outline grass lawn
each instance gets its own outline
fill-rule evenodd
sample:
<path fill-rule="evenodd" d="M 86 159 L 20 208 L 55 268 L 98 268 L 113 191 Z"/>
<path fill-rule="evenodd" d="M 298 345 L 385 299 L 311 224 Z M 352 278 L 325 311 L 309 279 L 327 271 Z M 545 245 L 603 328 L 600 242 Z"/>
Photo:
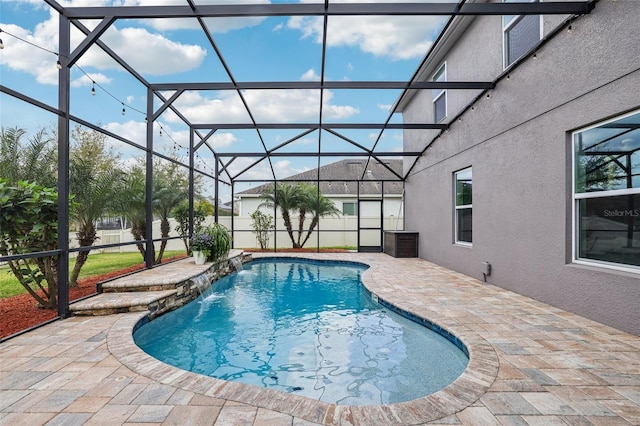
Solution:
<path fill-rule="evenodd" d="M 79 279 L 99 275 L 143 263 L 142 255 L 138 252 L 126 252 L 124 253 L 90 253 L 88 258 L 81 271 Z M 21 294 L 27 292 L 24 288 L 14 276 L 11 272 L 7 265 L 0 267 L 0 298 L 5 298 Z M 165 251 L 163 258 L 167 258 L 184 253 L 184 251 Z M 69 266 L 70 271 L 72 271 L 75 259 L 70 259 Z"/>

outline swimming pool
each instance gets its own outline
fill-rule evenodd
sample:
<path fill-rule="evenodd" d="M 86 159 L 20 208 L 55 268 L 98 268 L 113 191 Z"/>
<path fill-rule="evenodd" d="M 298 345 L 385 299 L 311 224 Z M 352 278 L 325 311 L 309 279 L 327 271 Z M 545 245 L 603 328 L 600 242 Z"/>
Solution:
<path fill-rule="evenodd" d="M 142 326 L 134 334 L 135 342 L 149 354 L 171 365 L 208 376 L 270 388 L 342 405 L 363 405 L 395 403 L 415 399 L 439 390 L 455 380 L 463 371 L 469 361 L 466 355 L 448 340 L 374 302 L 359 280 L 366 266 L 354 263 L 271 258 L 254 261 L 246 265 L 244 270 L 214 282 L 211 290 L 195 301 Z"/>

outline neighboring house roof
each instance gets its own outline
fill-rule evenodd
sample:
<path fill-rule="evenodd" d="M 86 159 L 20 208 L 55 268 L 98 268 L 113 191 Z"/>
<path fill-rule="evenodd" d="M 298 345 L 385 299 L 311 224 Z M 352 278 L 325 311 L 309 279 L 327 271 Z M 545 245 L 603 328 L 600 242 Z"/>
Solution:
<path fill-rule="evenodd" d="M 324 196 L 337 195 L 354 195 L 358 194 L 357 182 L 345 182 L 340 180 L 352 180 L 360 179 L 364 172 L 364 177 L 360 184 L 360 195 L 367 195 L 381 194 L 381 186 L 383 186 L 385 195 L 397 194 L 401 195 L 403 191 L 403 183 L 391 172 L 386 168 L 388 167 L 402 177 L 403 160 L 384 160 L 384 165 L 375 160 L 370 160 L 365 173 L 364 167 L 367 163 L 367 159 L 347 159 L 322 166 L 318 169 L 311 170 L 285 178 L 279 181 L 286 181 L 301 182 L 306 181 L 311 183 L 318 179 L 318 171 L 320 179 L 331 179 L 331 181 L 320 182 L 320 191 Z M 271 184 L 269 183 L 237 193 L 237 196 L 261 194 Z M 382 185 L 380 180 L 397 180 L 393 182 L 386 182 Z"/>

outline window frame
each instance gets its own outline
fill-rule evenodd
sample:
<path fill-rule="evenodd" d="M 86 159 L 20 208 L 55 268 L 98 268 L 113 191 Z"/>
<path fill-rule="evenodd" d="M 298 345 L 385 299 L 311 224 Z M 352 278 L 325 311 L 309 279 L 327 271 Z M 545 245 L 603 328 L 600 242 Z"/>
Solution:
<path fill-rule="evenodd" d="M 458 218 L 458 212 L 462 210 L 470 210 L 472 213 L 472 219 L 473 217 L 473 200 L 471 204 L 464 204 L 458 205 L 457 198 L 457 184 L 459 180 L 457 176 L 463 173 L 471 172 L 471 181 L 473 181 L 473 168 L 474 167 L 470 166 L 463 169 L 458 170 L 453 173 L 453 195 L 454 217 L 454 244 L 467 247 L 473 247 L 473 237 L 471 237 L 471 241 L 463 241 L 459 239 Z M 471 230 L 473 233 L 473 218 L 472 220 Z M 473 194 L 473 190 L 472 188 L 471 194 Z"/>
<path fill-rule="evenodd" d="M 586 199 L 601 198 L 640 194 L 640 188 L 629 188 L 608 190 L 589 192 L 577 192 L 577 177 L 576 151 L 575 146 L 577 139 L 577 135 L 583 132 L 600 127 L 616 121 L 624 119 L 633 115 L 640 114 L 640 108 L 591 125 L 570 132 L 571 156 L 571 262 L 574 264 L 598 267 L 619 271 L 640 274 L 640 266 L 581 257 L 579 252 L 580 248 L 579 242 L 580 238 L 580 212 L 579 205 L 580 201 Z"/>
<path fill-rule="evenodd" d="M 443 121 L 447 118 L 448 114 L 447 89 L 432 89 L 432 104 L 433 120 L 435 124 L 439 123 Z M 431 81 L 436 82 L 440 81 L 447 82 L 447 64 L 445 60 L 438 68 L 431 78 Z M 444 115 L 438 121 L 436 112 L 437 110 L 436 106 L 436 102 L 444 97 Z M 441 79 L 436 79 L 436 78 L 442 71 L 442 75 Z"/>
<path fill-rule="evenodd" d="M 358 205 L 357 201 L 343 201 L 342 204 L 342 216 L 358 216 Z M 345 205 L 353 205 L 353 209 L 354 213 L 352 214 L 345 213 Z"/>
<path fill-rule="evenodd" d="M 516 58 L 509 62 L 508 54 L 509 50 L 507 47 L 508 38 L 507 37 L 508 31 L 515 27 L 522 19 L 532 15 L 510 15 L 511 19 L 505 23 L 506 16 L 501 17 L 502 25 L 502 33 L 503 65 L 503 69 L 507 69 L 525 55 L 526 53 L 517 58 Z M 543 24 L 544 24 L 543 15 L 539 15 L 539 25 L 538 44 L 544 35 Z M 506 3 L 516 1 L 541 2 L 544 0 L 502 0 L 503 3 Z"/>

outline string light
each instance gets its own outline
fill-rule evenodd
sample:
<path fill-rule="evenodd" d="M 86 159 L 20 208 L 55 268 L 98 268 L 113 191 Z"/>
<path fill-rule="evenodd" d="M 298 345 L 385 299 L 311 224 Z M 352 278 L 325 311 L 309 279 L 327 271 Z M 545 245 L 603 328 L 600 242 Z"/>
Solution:
<path fill-rule="evenodd" d="M 79 70 L 90 80 L 92 85 L 91 92 L 92 96 L 96 96 L 96 86 L 122 105 L 121 115 L 126 115 L 126 108 L 124 102 L 112 94 L 98 83 L 84 70 L 79 65 L 75 64 L 73 66 Z M 5 33 L 12 37 L 32 46 L 55 55 L 57 56 L 56 64 L 57 70 L 62 70 L 63 66 L 60 59 L 61 57 L 59 53 L 38 45 L 32 42 L 0 29 L 0 33 Z M 185 150 L 189 150 L 178 143 L 167 132 L 167 136 L 174 142 L 174 152 L 179 148 Z M 148 122 L 147 113 L 130 106 L 129 108 L 139 113 L 145 117 L 145 122 Z M 162 138 L 164 128 L 158 123 L 160 127 L 159 134 Z M 4 49 L 4 44 L 1 38 L 0 41 L 0 49 Z"/>

